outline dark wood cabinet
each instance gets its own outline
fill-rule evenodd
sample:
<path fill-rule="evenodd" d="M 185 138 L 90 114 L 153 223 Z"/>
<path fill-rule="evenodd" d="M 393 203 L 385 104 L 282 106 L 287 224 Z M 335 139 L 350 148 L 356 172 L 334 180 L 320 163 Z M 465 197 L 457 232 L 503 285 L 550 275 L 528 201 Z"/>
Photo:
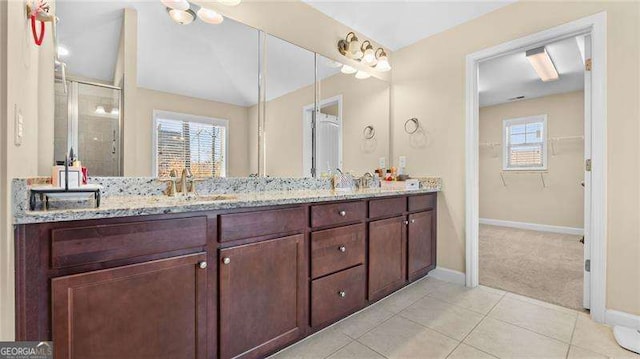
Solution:
<path fill-rule="evenodd" d="M 220 325 L 220 357 L 224 359 L 237 357 L 254 358 L 261 357 L 297 339 L 303 335 L 306 324 L 305 317 L 307 294 L 307 267 L 304 254 L 304 235 L 296 235 L 250 244 L 220 250 L 219 285 Z"/>
<path fill-rule="evenodd" d="M 407 240 L 408 254 L 408 280 L 413 281 L 425 275 L 429 271 L 435 267 L 436 254 L 435 247 L 435 212 L 432 210 L 411 214 L 408 218 L 408 235 Z"/>
<path fill-rule="evenodd" d="M 206 253 L 189 255 L 61 277 L 52 280 L 52 316 L 55 359 L 111 358 L 128 359 L 147 358 L 206 358 L 207 348 L 206 326 L 207 320 L 207 286 Z"/>
<path fill-rule="evenodd" d="M 404 285 L 406 276 L 406 220 L 404 215 L 383 220 L 375 221 L 369 223 L 369 236 L 368 281 L 369 285 L 368 290 L 368 300 L 376 300 L 388 294 Z"/>

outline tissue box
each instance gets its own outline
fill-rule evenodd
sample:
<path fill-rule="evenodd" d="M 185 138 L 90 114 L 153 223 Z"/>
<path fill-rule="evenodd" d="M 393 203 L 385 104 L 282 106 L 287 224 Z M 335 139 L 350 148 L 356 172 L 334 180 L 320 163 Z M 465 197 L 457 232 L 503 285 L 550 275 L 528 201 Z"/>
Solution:
<path fill-rule="evenodd" d="M 419 185 L 419 180 L 415 179 L 409 179 L 405 181 L 381 181 L 381 188 L 385 190 L 415 190 L 419 189 L 420 183 Z"/>
<path fill-rule="evenodd" d="M 68 167 L 68 175 L 69 181 L 68 188 L 78 188 L 82 183 L 82 169 L 79 167 Z M 53 166 L 52 173 L 52 185 L 55 187 L 59 187 L 64 188 L 66 179 L 65 178 L 65 166 Z"/>

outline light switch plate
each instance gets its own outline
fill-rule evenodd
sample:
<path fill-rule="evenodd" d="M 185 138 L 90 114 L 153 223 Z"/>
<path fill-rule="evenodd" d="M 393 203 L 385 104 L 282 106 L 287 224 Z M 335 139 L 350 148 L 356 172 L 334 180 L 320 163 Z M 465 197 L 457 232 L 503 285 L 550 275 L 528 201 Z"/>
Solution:
<path fill-rule="evenodd" d="M 403 168 L 406 167 L 406 156 L 399 156 L 399 167 Z"/>
<path fill-rule="evenodd" d="M 386 168 L 386 158 L 384 157 L 380 157 L 379 160 L 379 168 Z"/>
<path fill-rule="evenodd" d="M 14 134 L 15 132 L 15 141 L 14 141 L 16 146 L 20 146 L 22 144 L 22 140 L 24 135 L 24 121 L 23 116 L 21 112 L 16 105 L 14 109 L 15 117 Z"/>

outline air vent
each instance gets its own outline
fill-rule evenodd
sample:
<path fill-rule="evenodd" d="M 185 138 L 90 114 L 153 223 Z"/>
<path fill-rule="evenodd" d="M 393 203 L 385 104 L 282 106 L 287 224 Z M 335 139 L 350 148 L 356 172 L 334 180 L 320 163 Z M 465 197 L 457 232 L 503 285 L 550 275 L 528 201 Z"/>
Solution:
<path fill-rule="evenodd" d="M 508 99 L 508 101 L 516 101 L 524 99 L 526 97 L 523 95 L 515 97 L 513 97 Z"/>

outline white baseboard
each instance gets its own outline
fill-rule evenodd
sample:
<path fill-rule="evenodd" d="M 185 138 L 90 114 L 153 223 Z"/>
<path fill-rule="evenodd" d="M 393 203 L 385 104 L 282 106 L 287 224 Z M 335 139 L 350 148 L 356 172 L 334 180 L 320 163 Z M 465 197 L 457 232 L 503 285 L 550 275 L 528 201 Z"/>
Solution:
<path fill-rule="evenodd" d="M 441 267 L 437 267 L 430 272 L 429 272 L 428 276 L 433 278 L 452 283 L 461 285 L 465 285 L 465 274 L 461 272 Z"/>
<path fill-rule="evenodd" d="M 581 228 L 547 225 L 539 224 L 522 222 L 508 221 L 484 218 L 480 218 L 478 223 L 482 224 L 506 227 L 515 228 L 538 231 L 564 234 L 579 235 L 583 235 L 585 229 Z"/>
<path fill-rule="evenodd" d="M 607 309 L 605 313 L 605 323 L 612 326 L 618 325 L 639 330 L 640 330 L 640 316 L 628 313 L 615 310 Z"/>

